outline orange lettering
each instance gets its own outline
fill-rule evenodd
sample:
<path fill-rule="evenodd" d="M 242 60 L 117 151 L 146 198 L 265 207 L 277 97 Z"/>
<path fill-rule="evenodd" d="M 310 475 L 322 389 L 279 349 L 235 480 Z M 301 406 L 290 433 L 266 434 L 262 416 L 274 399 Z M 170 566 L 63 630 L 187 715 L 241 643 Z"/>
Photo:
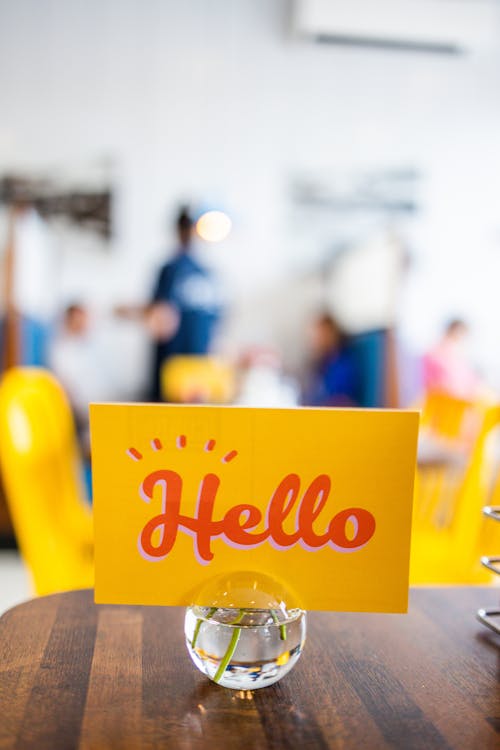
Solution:
<path fill-rule="evenodd" d="M 263 514 L 259 508 L 250 504 L 239 504 L 230 508 L 221 520 L 213 520 L 220 480 L 214 473 L 205 475 L 200 484 L 196 511 L 193 517 L 181 514 L 182 488 L 182 478 L 175 471 L 160 470 L 147 475 L 141 486 L 141 495 L 146 502 L 150 502 L 157 487 L 161 489 L 162 511 L 147 522 L 139 535 L 139 551 L 148 560 L 162 559 L 169 554 L 175 543 L 180 530 L 193 536 L 195 554 L 200 563 L 205 564 L 211 561 L 214 556 L 211 545 L 213 539 L 222 535 L 229 546 L 249 548 L 260 544 L 268 540 L 278 549 L 284 550 L 298 543 L 310 550 L 316 550 L 329 545 L 338 551 L 349 552 L 360 549 L 371 539 L 375 531 L 375 519 L 369 511 L 355 507 L 340 511 L 332 518 L 323 533 L 316 533 L 314 526 L 327 504 L 331 487 L 331 479 L 326 475 L 319 475 L 312 481 L 299 502 L 296 514 L 296 531 L 289 533 L 284 530 L 283 525 L 297 503 L 301 483 L 298 474 L 288 474 L 279 484 L 269 501 L 264 530 L 249 533 L 262 522 Z M 353 538 L 347 537 L 346 526 L 350 520 L 354 528 Z M 159 536 L 157 543 L 152 543 L 155 533 Z"/>

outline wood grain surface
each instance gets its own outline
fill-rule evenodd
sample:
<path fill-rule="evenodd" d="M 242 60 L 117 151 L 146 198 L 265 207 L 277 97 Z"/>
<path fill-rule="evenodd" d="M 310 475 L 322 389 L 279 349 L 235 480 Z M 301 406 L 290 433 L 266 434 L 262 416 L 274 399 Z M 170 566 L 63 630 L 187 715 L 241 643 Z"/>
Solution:
<path fill-rule="evenodd" d="M 33 600 L 11 610 L 0 619 L 0 748 L 35 748 L 39 750 L 126 748 L 223 748 L 373 748 L 486 750 L 500 747 L 500 640 L 474 620 L 477 607 L 498 604 L 498 589 L 457 587 L 412 590 L 410 615 L 308 613 L 308 638 L 305 651 L 294 670 L 277 685 L 254 691 L 232 691 L 211 683 L 193 667 L 185 648 L 183 632 L 184 611 L 179 608 L 94 606 L 91 591 L 71 592 Z"/>

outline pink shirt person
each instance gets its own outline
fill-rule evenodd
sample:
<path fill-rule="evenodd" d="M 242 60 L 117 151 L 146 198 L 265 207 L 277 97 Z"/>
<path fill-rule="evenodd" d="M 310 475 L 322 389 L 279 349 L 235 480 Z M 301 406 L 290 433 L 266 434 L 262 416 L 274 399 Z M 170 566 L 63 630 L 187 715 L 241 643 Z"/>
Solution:
<path fill-rule="evenodd" d="M 455 398 L 466 400 L 473 400 L 479 396 L 482 388 L 482 382 L 477 373 L 469 362 L 464 345 L 468 332 L 467 324 L 460 320 L 453 320 L 448 325 L 442 338 L 435 347 L 423 357 L 423 377 L 425 390 L 445 393 Z"/>

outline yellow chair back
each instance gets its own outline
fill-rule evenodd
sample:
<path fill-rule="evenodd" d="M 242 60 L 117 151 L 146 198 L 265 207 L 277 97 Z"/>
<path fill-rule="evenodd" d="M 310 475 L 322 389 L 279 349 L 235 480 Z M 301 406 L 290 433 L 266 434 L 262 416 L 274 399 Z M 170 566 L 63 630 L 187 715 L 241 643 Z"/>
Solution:
<path fill-rule="evenodd" d="M 37 594 L 45 594 L 93 585 L 92 526 L 90 509 L 85 501 L 80 476 L 80 463 L 72 414 L 63 390 L 51 374 L 40 368 L 13 368 L 5 374 L 0 384 L 0 463 L 7 500 L 20 550 L 31 576 Z"/>
<path fill-rule="evenodd" d="M 477 414 L 484 411 L 479 404 L 469 401 L 455 398 L 445 393 L 439 392 L 428 392 L 426 396 L 421 410 L 420 427 L 443 439 L 461 440 L 467 437 L 467 433 L 477 424 Z"/>
<path fill-rule="evenodd" d="M 478 437 L 485 417 L 486 409 L 475 403 L 457 399 L 442 393 L 428 393 L 421 410 L 420 429 L 420 449 L 419 464 L 417 473 L 413 523 L 415 528 L 432 528 L 446 526 L 455 512 L 455 505 L 460 488 L 464 480 L 474 444 Z"/>
<path fill-rule="evenodd" d="M 496 540 L 486 537 L 492 533 L 481 512 L 482 507 L 487 504 L 492 483 L 493 462 L 490 447 L 490 438 L 494 430 L 500 423 L 500 409 L 462 402 L 440 395 L 437 401 L 437 416 L 431 415 L 429 410 L 423 421 L 424 426 L 432 424 L 436 434 L 448 440 L 447 446 L 456 446 L 458 458 L 421 466 L 417 470 L 414 503 L 410 583 L 478 583 L 491 581 L 492 575 L 480 565 L 480 556 L 487 553 Z M 450 407 L 446 411 L 447 400 Z"/>
<path fill-rule="evenodd" d="M 201 356 L 183 355 L 169 358 L 163 364 L 161 372 L 161 378 L 162 396 L 165 401 L 177 403 L 206 403 L 219 404 L 228 403 L 233 397 L 235 381 L 234 370 L 229 364 L 218 358 L 210 356 Z"/>

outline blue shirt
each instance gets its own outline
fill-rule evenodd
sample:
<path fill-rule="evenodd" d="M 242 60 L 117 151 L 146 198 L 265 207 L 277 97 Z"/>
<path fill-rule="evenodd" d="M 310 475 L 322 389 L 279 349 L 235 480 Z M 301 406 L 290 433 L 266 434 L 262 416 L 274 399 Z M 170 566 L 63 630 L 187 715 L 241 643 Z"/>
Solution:
<path fill-rule="evenodd" d="M 155 368 L 156 390 L 158 390 L 159 371 L 164 360 L 172 355 L 202 355 L 208 352 L 221 311 L 221 303 L 219 291 L 213 275 L 186 252 L 182 252 L 161 268 L 152 299 L 153 303 L 166 301 L 177 309 L 180 318 L 178 330 L 170 340 L 157 343 Z"/>
<path fill-rule="evenodd" d="M 305 401 L 307 405 L 316 406 L 343 406 L 356 405 L 358 398 L 358 375 L 355 361 L 352 353 L 349 348 L 345 347 L 326 357 L 317 367 L 312 376 L 312 381 L 307 389 Z"/>

